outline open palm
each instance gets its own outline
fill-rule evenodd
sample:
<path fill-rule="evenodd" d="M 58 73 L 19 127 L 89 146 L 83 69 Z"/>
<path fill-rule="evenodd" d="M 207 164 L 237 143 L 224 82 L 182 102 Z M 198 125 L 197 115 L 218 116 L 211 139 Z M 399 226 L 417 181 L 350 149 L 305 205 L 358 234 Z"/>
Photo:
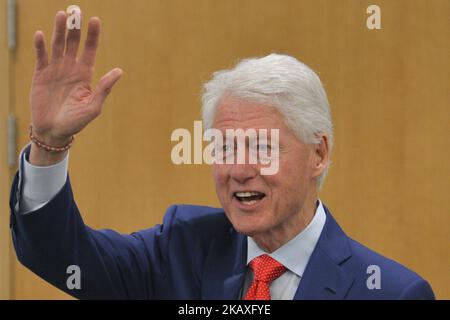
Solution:
<path fill-rule="evenodd" d="M 110 71 L 101 78 L 95 89 L 90 88 L 100 32 L 100 18 L 90 18 L 88 25 L 88 32 L 83 52 L 78 59 L 77 54 L 80 38 L 80 30 L 74 29 L 68 31 L 66 40 L 66 13 L 61 11 L 56 14 L 52 39 L 52 55 L 50 60 L 45 47 L 44 34 L 40 31 L 35 32 L 36 65 L 30 93 L 30 102 L 32 118 L 33 132 L 48 144 L 60 144 L 69 140 L 71 136 L 79 132 L 90 122 L 100 114 L 105 99 L 123 72 L 118 67 Z"/>

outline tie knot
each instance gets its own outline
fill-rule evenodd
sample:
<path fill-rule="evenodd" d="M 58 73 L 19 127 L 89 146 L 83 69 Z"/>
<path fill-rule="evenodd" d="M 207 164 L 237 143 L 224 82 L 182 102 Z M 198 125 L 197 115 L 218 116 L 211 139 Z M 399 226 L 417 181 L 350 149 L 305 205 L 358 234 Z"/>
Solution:
<path fill-rule="evenodd" d="M 264 254 L 253 259 L 250 263 L 250 267 L 253 271 L 255 280 L 270 283 L 282 275 L 287 269 L 279 262 L 268 255 Z"/>

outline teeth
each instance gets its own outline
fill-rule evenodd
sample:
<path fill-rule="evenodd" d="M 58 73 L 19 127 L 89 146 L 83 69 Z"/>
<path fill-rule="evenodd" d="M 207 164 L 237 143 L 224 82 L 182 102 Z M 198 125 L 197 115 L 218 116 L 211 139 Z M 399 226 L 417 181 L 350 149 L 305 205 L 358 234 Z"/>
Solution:
<path fill-rule="evenodd" d="M 251 205 L 257 202 L 256 200 L 252 200 L 248 201 L 244 200 L 243 203 L 245 203 L 247 205 Z"/>
<path fill-rule="evenodd" d="M 257 195 L 261 194 L 258 192 L 236 192 L 235 195 L 239 197 L 248 197 Z"/>

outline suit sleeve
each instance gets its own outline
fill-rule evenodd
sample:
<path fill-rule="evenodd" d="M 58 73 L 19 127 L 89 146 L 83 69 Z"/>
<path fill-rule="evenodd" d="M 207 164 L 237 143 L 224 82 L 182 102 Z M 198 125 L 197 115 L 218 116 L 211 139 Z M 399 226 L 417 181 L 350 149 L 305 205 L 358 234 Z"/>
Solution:
<path fill-rule="evenodd" d="M 435 298 L 434 294 L 431 287 L 428 282 L 421 278 L 415 280 L 406 287 L 402 292 L 398 300 L 434 300 Z"/>
<path fill-rule="evenodd" d="M 163 278 L 164 263 L 165 259 L 163 252 L 167 252 L 165 237 L 162 226 L 158 226 L 128 235 L 123 235 L 111 230 L 94 230 L 85 225 L 74 200 L 69 177 L 63 187 L 53 199 L 44 206 L 25 215 L 17 213 L 16 206 L 20 192 L 19 177 L 17 173 L 12 186 L 10 201 L 12 237 L 17 256 L 21 263 L 42 278 L 60 289 L 77 298 L 84 299 L 150 299 L 155 297 L 154 281 L 155 277 Z M 69 289 L 68 282 L 70 266 L 77 266 L 80 271 L 80 288 Z"/>

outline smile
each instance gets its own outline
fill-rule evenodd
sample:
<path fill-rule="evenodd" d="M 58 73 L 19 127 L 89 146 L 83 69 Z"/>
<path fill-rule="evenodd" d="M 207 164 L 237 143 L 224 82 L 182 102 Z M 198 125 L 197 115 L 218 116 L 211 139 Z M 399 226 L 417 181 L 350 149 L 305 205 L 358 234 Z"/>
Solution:
<path fill-rule="evenodd" d="M 237 200 L 242 204 L 247 206 L 251 206 L 261 201 L 265 196 L 265 194 L 260 192 L 254 191 L 244 191 L 242 192 L 237 192 L 233 193 L 233 197 Z"/>

